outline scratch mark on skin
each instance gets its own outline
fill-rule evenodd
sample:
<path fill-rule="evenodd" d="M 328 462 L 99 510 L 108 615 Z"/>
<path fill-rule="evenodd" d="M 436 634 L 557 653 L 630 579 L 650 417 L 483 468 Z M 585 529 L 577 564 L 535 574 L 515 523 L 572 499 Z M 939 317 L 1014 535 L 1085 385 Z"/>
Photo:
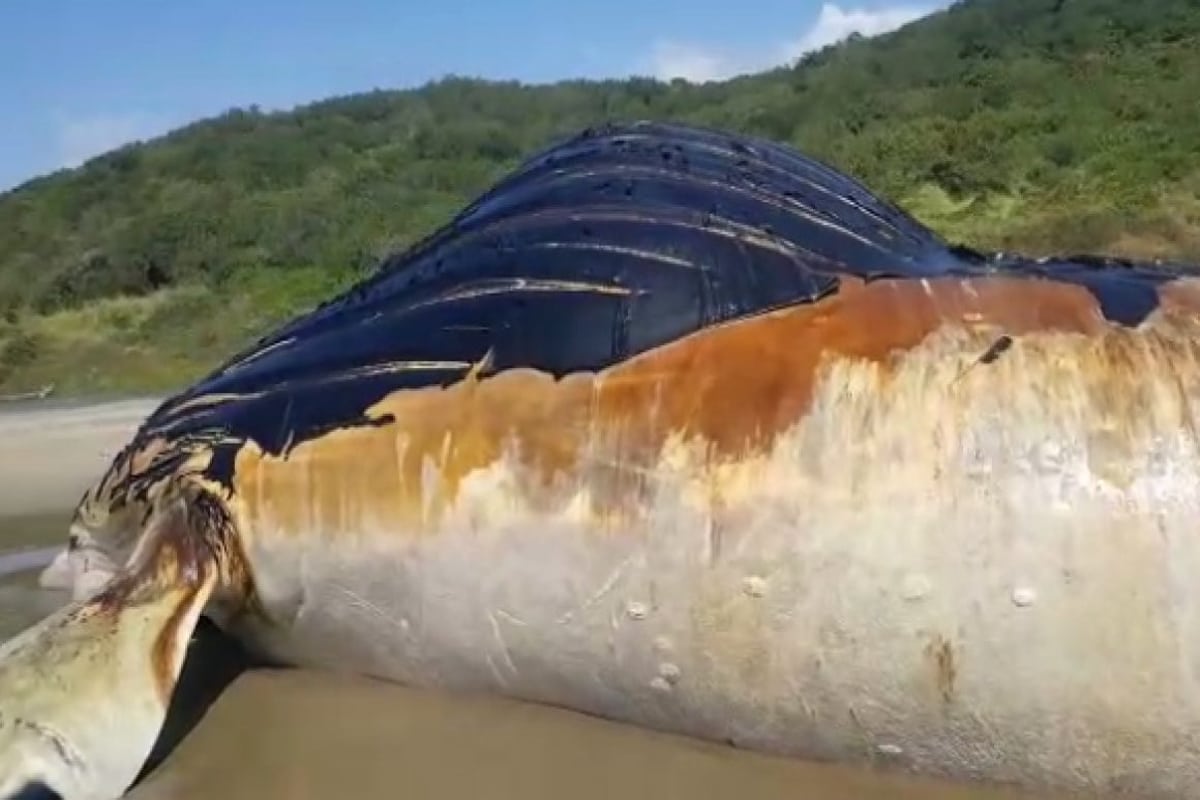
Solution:
<path fill-rule="evenodd" d="M 307 551 L 301 551 L 298 565 L 299 578 L 299 599 L 297 603 L 291 625 L 295 626 L 303 620 L 311 599 L 311 593 L 309 588 L 311 584 L 311 573 Z"/>
<path fill-rule="evenodd" d="M 402 493 L 404 489 L 405 474 L 404 465 L 409 445 L 407 437 L 397 436 L 393 438 L 393 448 L 395 456 L 395 466 L 396 488 L 397 494 Z"/>
<path fill-rule="evenodd" d="M 13 717 L 12 722 L 13 726 L 25 728 L 39 737 L 48 741 L 56 751 L 60 759 L 74 772 L 81 773 L 86 771 L 86 762 L 81 753 L 59 732 L 45 725 L 19 717 Z"/>
<path fill-rule="evenodd" d="M 492 613 L 497 616 L 512 624 L 527 627 L 528 623 L 521 619 L 502 609 L 495 609 Z"/>
<path fill-rule="evenodd" d="M 491 372 L 494 364 L 494 347 L 489 347 L 476 363 L 471 365 L 467 373 L 463 378 L 464 381 L 477 382 L 483 376 Z"/>
<path fill-rule="evenodd" d="M 591 608 L 605 596 L 611 592 L 626 570 L 633 557 L 632 555 L 623 560 L 607 577 L 596 591 L 578 608 L 567 612 L 558 619 L 558 624 L 565 624 L 571 621 L 577 613 L 583 612 Z"/>
<path fill-rule="evenodd" d="M 861 736 L 865 748 L 867 748 L 867 752 L 871 753 L 873 749 L 871 746 L 873 737 L 868 729 L 863 723 L 859 717 L 853 705 L 847 705 L 849 718 Z"/>
<path fill-rule="evenodd" d="M 281 416 L 281 420 L 279 432 L 279 438 L 285 438 L 285 443 L 282 449 L 285 458 L 290 452 L 294 439 L 294 430 L 289 429 L 294 402 L 294 396 L 289 396 Z"/>
<path fill-rule="evenodd" d="M 715 566 L 720 558 L 721 553 L 722 533 L 721 528 L 717 520 L 710 516 L 705 521 L 707 529 L 705 540 L 707 545 L 704 561 L 709 566 Z"/>
<path fill-rule="evenodd" d="M 405 632 L 404 626 L 376 604 L 370 602 L 366 598 L 342 584 L 338 583 L 331 583 L 330 586 L 344 595 L 349 602 L 350 607 L 368 612 L 373 616 L 385 621 L 392 627 Z"/>
<path fill-rule="evenodd" d="M 712 268 L 707 265 L 652 251 L 599 243 L 561 242 L 541 242 L 530 245 L 530 249 L 578 250 L 611 253 L 633 256 L 674 266 L 696 270 L 707 271 Z"/>
<path fill-rule="evenodd" d="M 790 246 L 765 235 L 761 230 L 729 218 L 722 218 L 720 227 L 709 224 L 697 224 L 683 220 L 667 218 L 655 219 L 655 224 L 668 228 L 673 228 L 688 232 L 703 231 L 708 235 L 715 236 L 728 240 L 749 242 L 759 247 L 770 250 L 793 259 L 797 257 L 796 251 Z M 644 223 L 647 219 L 641 215 L 612 211 L 589 214 L 589 220 L 596 222 L 622 222 Z M 710 268 L 685 260 L 683 265 L 692 270 L 709 271 Z M 529 214 L 530 221 L 546 215 L 541 214 Z"/>
<path fill-rule="evenodd" d="M 287 436 L 287 437 L 281 449 L 281 457 L 286 458 L 290 453 L 295 443 L 295 430 L 289 430 Z"/>
<path fill-rule="evenodd" d="M 242 368 L 251 363 L 270 353 L 282 349 L 296 342 L 296 338 L 293 336 L 284 338 L 279 341 L 269 345 L 248 355 L 248 356 L 230 365 L 226 371 L 231 371 Z"/>
<path fill-rule="evenodd" d="M 516 278 L 501 280 L 486 280 L 470 283 L 426 301 L 415 303 L 406 307 L 405 311 L 414 311 L 424 308 L 458 300 L 472 299 L 492 295 L 499 295 L 522 292 L 577 292 L 621 296 L 628 296 L 632 292 L 627 288 L 583 281 L 553 280 L 542 280 L 526 278 Z"/>
<path fill-rule="evenodd" d="M 706 530 L 704 540 L 705 545 L 704 562 L 709 566 L 715 566 L 722 557 L 724 533 L 724 524 L 722 516 L 719 512 L 723 504 L 719 484 L 715 476 L 709 482 L 707 488 L 709 511 L 705 519 Z"/>
<path fill-rule="evenodd" d="M 504 659 L 505 665 L 512 674 L 516 675 L 518 671 L 511 657 L 510 649 L 509 648 L 497 619 L 497 611 L 494 610 L 489 613 L 489 619 L 495 640 L 499 645 Z M 488 655 L 488 662 L 492 665 L 492 660 L 490 655 Z M 505 679 L 500 678 L 503 684 Z M 492 669 L 495 671 L 494 664 Z"/>
<path fill-rule="evenodd" d="M 467 368 L 471 363 L 460 360 L 405 360 L 378 364 L 365 368 L 363 373 L 354 373 L 354 378 L 363 374 L 370 375 L 391 372 L 441 370 L 459 370 Z"/>
<path fill-rule="evenodd" d="M 801 708 L 806 716 L 811 720 L 815 721 L 817 719 L 817 715 L 812 706 L 811 706 L 803 695 L 799 695 L 799 700 Z"/>
<path fill-rule="evenodd" d="M 188 411 L 204 410 L 219 405 L 239 400 L 254 399 L 259 393 L 242 394 L 236 393 L 215 393 L 213 394 L 200 395 L 178 405 L 171 411 L 171 415 L 181 415 Z"/>
<path fill-rule="evenodd" d="M 988 741 L 995 742 L 1001 741 L 1001 737 L 996 732 L 992 725 L 980 714 L 973 708 L 969 708 L 967 712 L 972 721 L 984 731 Z"/>
<path fill-rule="evenodd" d="M 495 663 L 490 653 L 485 655 L 485 660 L 493 676 L 497 682 L 502 688 L 507 689 L 508 687 L 508 683 L 507 679 L 502 673 Z"/>

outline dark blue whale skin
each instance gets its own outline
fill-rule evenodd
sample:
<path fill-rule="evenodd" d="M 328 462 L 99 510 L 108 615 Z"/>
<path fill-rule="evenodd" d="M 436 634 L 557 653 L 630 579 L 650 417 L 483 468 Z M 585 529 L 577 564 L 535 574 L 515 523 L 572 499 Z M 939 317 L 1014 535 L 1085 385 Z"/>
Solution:
<path fill-rule="evenodd" d="M 1113 324 L 1136 325 L 1157 306 L 1159 285 L 1200 271 L 1193 266 L 1138 263 L 1094 256 L 1034 259 L 954 247 L 852 178 L 788 147 L 751 137 L 672 124 L 639 122 L 588 129 L 533 156 L 424 241 L 385 259 L 374 274 L 349 290 L 278 329 L 157 408 L 113 464 L 112 502 L 144 495 L 146 487 L 174 472 L 187 453 L 203 447 L 214 454 L 206 475 L 229 486 L 236 450 L 248 439 L 273 455 L 337 427 L 381 423 L 365 418 L 365 410 L 395 390 L 454 383 L 478 365 L 492 373 L 519 366 L 557 375 L 602 369 L 702 328 L 789 305 L 813 303 L 839 291 L 840 277 L 918 279 L 948 276 L 1011 275 L 1084 285 Z M 117 467 L 154 436 L 173 443 L 137 475 Z"/>

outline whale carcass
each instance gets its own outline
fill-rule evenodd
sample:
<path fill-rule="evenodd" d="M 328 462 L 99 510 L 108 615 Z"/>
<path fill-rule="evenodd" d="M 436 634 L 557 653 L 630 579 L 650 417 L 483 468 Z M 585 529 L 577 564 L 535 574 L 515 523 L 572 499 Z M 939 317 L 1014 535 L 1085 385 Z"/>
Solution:
<path fill-rule="evenodd" d="M 497 693 L 776 754 L 865 762 L 959 778 L 1184 799 L 1200 784 L 1200 453 L 1198 445 L 1200 298 L 1195 269 L 1090 256 L 1035 259 L 952 246 L 852 179 L 787 147 L 742 135 L 655 122 L 589 129 L 532 157 L 425 240 L 389 258 L 361 284 L 280 328 L 161 405 L 78 504 L 65 557 L 75 602 L 0 648 L 0 798 L 43 789 L 65 799 L 119 797 L 136 775 L 160 730 L 192 629 L 202 613 L 257 653 L 279 662 L 366 674 L 413 685 Z"/>

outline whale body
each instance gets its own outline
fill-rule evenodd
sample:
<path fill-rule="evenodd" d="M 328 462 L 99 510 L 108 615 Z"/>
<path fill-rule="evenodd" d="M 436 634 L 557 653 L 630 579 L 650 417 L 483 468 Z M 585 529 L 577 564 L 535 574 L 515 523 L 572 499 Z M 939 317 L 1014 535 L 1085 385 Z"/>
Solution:
<path fill-rule="evenodd" d="M 169 699 L 189 626 L 204 613 L 253 651 L 274 661 L 374 676 L 416 686 L 490 692 L 780 755 L 885 765 L 926 774 L 1027 786 L 1183 799 L 1200 784 L 1200 441 L 1200 292 L 1196 269 L 1080 255 L 1036 259 L 953 246 L 856 181 L 793 149 L 747 136 L 662 123 L 633 123 L 586 130 L 532 157 L 428 238 L 388 259 L 365 282 L 278 329 L 160 406 L 78 505 L 67 555 L 77 592 L 74 609 L 0 650 L 0 686 L 20 669 L 79 669 L 55 642 L 81 625 L 117 625 L 134 605 L 162 612 L 132 636 L 121 658 L 147 657 L 144 682 Z M 157 718 L 148 699 L 144 730 L 116 756 L 79 757 L 136 766 Z M 27 773 L 65 797 L 92 797 L 52 771 Z M 115 787 L 131 768 L 109 769 Z"/>

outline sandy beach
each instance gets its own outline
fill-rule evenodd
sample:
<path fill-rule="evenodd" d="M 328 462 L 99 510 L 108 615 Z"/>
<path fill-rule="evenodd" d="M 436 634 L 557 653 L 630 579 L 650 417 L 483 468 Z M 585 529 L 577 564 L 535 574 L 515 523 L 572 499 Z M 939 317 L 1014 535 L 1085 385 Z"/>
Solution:
<path fill-rule="evenodd" d="M 60 404 L 22 404 L 9 408 L 0 405 L 0 514 L 7 516 L 57 511 L 72 505 L 92 481 L 101 474 L 111 458 L 158 403 L 156 398 L 114 401 L 96 405 Z"/>
<path fill-rule="evenodd" d="M 251 670 L 236 676 L 179 745 L 130 795 L 141 800 L 258 799 L 362 797 L 522 800 L 614 798 L 785 798 L 799 800 L 1033 800 L 1032 796 L 996 788 L 968 787 L 883 773 L 867 768 L 849 768 L 764 757 L 718 745 L 640 730 L 562 710 L 490 698 L 441 695 L 368 680 L 293 670 Z M 30 408 L 0 412 L 0 552 L 27 558 L 0 578 L 0 639 L 48 612 L 62 598 L 36 588 L 33 553 L 62 545 L 67 515 L 76 498 L 153 407 L 153 400 L 134 400 L 88 407 Z"/>

